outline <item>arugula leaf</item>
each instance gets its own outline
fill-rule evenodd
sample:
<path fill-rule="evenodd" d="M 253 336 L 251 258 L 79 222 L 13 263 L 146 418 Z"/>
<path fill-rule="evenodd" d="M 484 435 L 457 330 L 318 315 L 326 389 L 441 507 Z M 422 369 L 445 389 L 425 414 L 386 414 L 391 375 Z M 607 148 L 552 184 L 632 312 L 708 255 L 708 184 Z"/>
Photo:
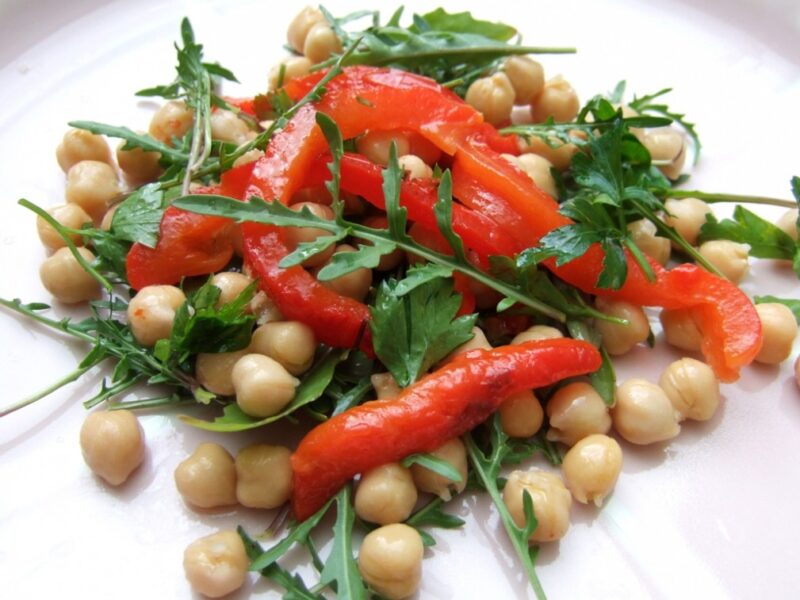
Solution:
<path fill-rule="evenodd" d="M 461 33 L 471 33 L 481 35 L 487 38 L 502 42 L 508 41 L 517 34 L 517 30 L 511 26 L 505 24 L 475 19 L 470 12 L 448 13 L 441 7 L 418 17 L 409 30 L 415 33 L 421 33 L 419 25 L 423 26 L 425 31 L 447 31 Z"/>
<path fill-rule="evenodd" d="M 790 236 L 773 224 L 738 204 L 734 210 L 733 219 L 724 219 L 720 221 L 712 214 L 706 215 L 706 222 L 702 226 L 698 240 L 701 243 L 709 240 L 724 239 L 750 245 L 750 254 L 755 257 L 792 260 L 797 250 L 797 244 Z"/>
<path fill-rule="evenodd" d="M 629 104 L 630 107 L 640 113 L 652 113 L 664 115 L 681 126 L 692 139 L 694 148 L 694 164 L 697 164 L 702 146 L 694 124 L 686 120 L 685 114 L 678 113 L 671 110 L 667 104 L 663 103 L 655 103 L 654 101 L 672 91 L 672 88 L 665 88 L 653 94 L 647 95 L 640 97 L 635 97 Z"/>
<path fill-rule="evenodd" d="M 333 547 L 320 576 L 320 584 L 325 585 L 335 584 L 335 589 L 338 597 L 356 600 L 366 600 L 367 596 L 366 588 L 361 578 L 359 570 L 353 555 L 352 542 L 352 531 L 355 518 L 354 509 L 350 501 L 351 491 L 351 485 L 347 484 L 335 497 L 337 512 L 336 520 L 333 527 Z"/>
<path fill-rule="evenodd" d="M 571 320 L 567 322 L 567 327 L 571 337 L 575 339 L 586 341 L 597 347 L 600 352 L 602 359 L 601 367 L 589 375 L 591 384 L 601 397 L 607 406 L 613 406 L 615 401 L 616 383 L 616 377 L 614 367 L 609 355 L 602 346 L 602 339 L 598 331 L 584 320 Z"/>
<path fill-rule="evenodd" d="M 380 263 L 381 257 L 394 251 L 397 247 L 389 242 L 380 241 L 372 244 L 360 244 L 355 252 L 349 251 L 341 251 L 333 254 L 330 262 L 317 273 L 317 278 L 321 281 L 332 280 L 361 268 L 373 269 Z"/>
<path fill-rule="evenodd" d="M 92 121 L 69 121 L 68 126 L 89 131 L 94 134 L 123 139 L 125 143 L 122 149 L 127 150 L 138 148 L 148 152 L 158 152 L 161 156 L 162 165 L 176 164 L 185 164 L 188 159 L 188 154 L 179 149 L 165 144 L 147 134 L 141 134 L 133 131 L 126 127 L 109 125 Z"/>
<path fill-rule="evenodd" d="M 753 301 L 757 304 L 768 303 L 779 303 L 788 307 L 794 315 L 799 325 L 800 323 L 800 300 L 794 299 L 781 298 L 770 295 L 763 296 L 755 296 Z"/>
<path fill-rule="evenodd" d="M 424 453 L 422 454 L 412 454 L 401 461 L 402 466 L 408 468 L 415 464 L 419 465 L 455 483 L 461 483 L 463 480 L 457 469 L 449 462 L 432 454 Z"/>
<path fill-rule="evenodd" d="M 119 205 L 114 214 L 111 228 L 116 238 L 134 243 L 137 242 L 154 249 L 157 243 L 160 230 L 160 225 L 165 208 L 164 192 L 160 188 L 158 184 L 147 184 L 134 192 Z"/>
<path fill-rule="evenodd" d="M 444 512 L 442 508 L 445 502 L 442 498 L 436 497 L 414 513 L 404 523 L 415 528 L 422 538 L 424 545 L 428 547 L 435 545 L 435 540 L 432 536 L 422 529 L 423 526 L 437 527 L 447 529 L 456 529 L 465 525 L 465 521 L 458 517 Z"/>
<path fill-rule="evenodd" d="M 412 291 L 416 288 L 430 281 L 441 278 L 450 278 L 453 273 L 453 269 L 445 265 L 434 263 L 425 263 L 412 266 L 406 271 L 406 275 L 404 279 L 400 280 L 394 290 L 395 295 L 402 296 Z"/>
<path fill-rule="evenodd" d="M 427 281 L 401 296 L 396 295 L 397 279 L 384 280 L 379 287 L 370 323 L 375 352 L 402 388 L 416 381 L 419 376 L 457 347 L 472 338 L 472 329 L 478 315 L 469 315 L 456 318 L 461 302 L 461 296 L 454 291 L 452 281 L 439 278 Z"/>
<path fill-rule="evenodd" d="M 435 213 L 438 228 L 453 250 L 455 256 L 462 262 L 467 262 L 463 242 L 460 236 L 453 231 L 452 226 L 452 177 L 448 168 L 442 175 L 437 192 L 437 200 L 434 206 L 434 215 Z"/>

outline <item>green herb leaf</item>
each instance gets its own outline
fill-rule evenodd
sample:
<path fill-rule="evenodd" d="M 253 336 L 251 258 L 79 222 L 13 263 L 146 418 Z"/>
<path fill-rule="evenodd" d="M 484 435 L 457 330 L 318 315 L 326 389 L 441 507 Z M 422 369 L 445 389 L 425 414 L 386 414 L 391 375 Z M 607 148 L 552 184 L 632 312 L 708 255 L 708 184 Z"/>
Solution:
<path fill-rule="evenodd" d="M 678 113 L 671 110 L 667 104 L 653 102 L 673 90 L 670 88 L 665 88 L 653 94 L 647 95 L 640 97 L 635 97 L 629 104 L 630 107 L 640 113 L 652 113 L 664 115 L 681 126 L 692 139 L 694 147 L 694 159 L 695 165 L 699 159 L 701 148 L 701 144 L 699 136 L 696 131 L 694 123 L 687 121 L 684 114 Z"/>
<path fill-rule="evenodd" d="M 389 278 L 379 286 L 370 324 L 375 352 L 402 388 L 413 383 L 427 370 L 457 347 L 472 338 L 472 328 L 475 324 L 476 314 L 455 318 L 461 304 L 461 296 L 454 292 L 452 280 L 436 279 L 425 282 L 402 296 L 396 294 L 397 281 Z"/>
<path fill-rule="evenodd" d="M 516 29 L 503 23 L 498 23 L 475 19 L 470 12 L 448 13 L 442 8 L 438 8 L 419 17 L 426 25 L 425 31 L 439 31 L 477 34 L 496 41 L 505 42 L 514 37 L 517 33 Z M 416 25 L 412 25 L 408 30 L 418 33 L 422 33 Z"/>
<path fill-rule="evenodd" d="M 791 310 L 794 315 L 799 325 L 800 323 L 800 300 L 794 299 L 781 298 L 770 295 L 764 296 L 755 296 L 753 301 L 757 304 L 768 303 L 777 303 L 785 305 Z"/>
<path fill-rule="evenodd" d="M 607 406 L 613 406 L 615 401 L 616 383 L 616 377 L 612 362 L 608 354 L 602 346 L 602 339 L 598 331 L 585 321 L 579 320 L 569 320 L 567 324 L 568 331 L 574 339 L 586 341 L 597 347 L 601 354 L 602 360 L 601 367 L 589 375 L 591 384 L 601 397 Z"/>
<path fill-rule="evenodd" d="M 442 175 L 437 192 L 437 200 L 434 206 L 434 213 L 436 217 L 437 227 L 449 244 L 458 260 L 463 262 L 467 262 L 464 246 L 461 237 L 452 230 L 452 179 L 450 171 L 446 170 Z"/>
<path fill-rule="evenodd" d="M 442 278 L 446 279 L 452 277 L 453 269 L 445 265 L 434 263 L 415 264 L 406 271 L 406 277 L 399 281 L 397 285 L 394 289 L 394 294 L 399 297 L 409 293 L 418 287 L 430 281 Z"/>
<path fill-rule="evenodd" d="M 157 243 L 160 230 L 160 225 L 165 208 L 164 192 L 159 189 L 159 184 L 148 184 L 138 189 L 119 205 L 114 214 L 112 222 L 112 232 L 119 239 L 135 243 L 140 243 L 151 248 L 155 248 Z"/>
<path fill-rule="evenodd" d="M 463 480 L 457 469 L 449 462 L 432 454 L 425 453 L 421 454 L 414 454 L 407 457 L 401 461 L 402 466 L 408 468 L 415 464 L 419 465 L 455 483 L 461 483 Z"/>
<path fill-rule="evenodd" d="M 424 546 L 431 546 L 435 545 L 435 539 L 421 528 L 425 526 L 436 527 L 446 529 L 456 529 L 464 526 L 466 521 L 456 516 L 444 512 L 443 507 L 445 502 L 442 498 L 436 497 L 414 513 L 406 520 L 406 524 L 415 528 L 422 535 Z"/>
<path fill-rule="evenodd" d="M 733 219 L 724 219 L 720 221 L 712 214 L 706 215 L 706 223 L 702 226 L 699 238 L 699 242 L 717 239 L 724 239 L 750 245 L 750 254 L 755 257 L 792 260 L 796 251 L 796 242 L 778 227 L 740 205 L 734 209 Z"/>
<path fill-rule="evenodd" d="M 396 249 L 396 245 L 389 242 L 380 241 L 372 244 L 360 244 L 355 252 L 338 252 L 333 255 L 330 262 L 317 273 L 317 278 L 322 281 L 335 279 L 361 268 L 373 269 L 379 265 L 381 257 L 392 252 Z"/>
<path fill-rule="evenodd" d="M 179 149 L 165 144 L 148 135 L 135 132 L 124 126 L 115 126 L 89 121 L 69 121 L 68 126 L 85 130 L 96 134 L 125 140 L 123 150 L 132 150 L 138 148 L 148 152 L 158 152 L 161 156 L 162 162 L 169 164 L 177 163 L 184 164 L 188 159 L 188 154 Z"/>
<path fill-rule="evenodd" d="M 324 585 L 335 584 L 335 589 L 338 597 L 356 600 L 366 600 L 367 592 L 355 560 L 353 556 L 352 541 L 352 531 L 355 518 L 354 510 L 350 500 L 351 492 L 351 487 L 348 483 L 336 496 L 337 515 L 333 530 L 333 547 L 320 576 L 320 583 Z"/>

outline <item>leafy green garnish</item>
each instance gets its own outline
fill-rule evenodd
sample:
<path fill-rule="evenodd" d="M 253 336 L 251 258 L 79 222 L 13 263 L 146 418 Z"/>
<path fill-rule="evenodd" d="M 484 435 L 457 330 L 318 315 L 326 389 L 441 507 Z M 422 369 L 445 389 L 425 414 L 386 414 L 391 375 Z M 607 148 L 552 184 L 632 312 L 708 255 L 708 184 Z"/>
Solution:
<path fill-rule="evenodd" d="M 591 385 L 601 397 L 607 406 L 611 406 L 615 403 L 616 381 L 615 371 L 609 355 L 602 345 L 602 340 L 598 331 L 585 321 L 581 320 L 570 320 L 566 324 L 572 338 L 587 341 L 597 347 L 600 352 L 602 359 L 601 367 L 589 375 Z"/>
<path fill-rule="evenodd" d="M 158 184 L 148 184 L 138 189 L 118 205 L 112 220 L 112 229 L 115 236 L 119 239 L 135 243 L 137 242 L 154 249 L 157 243 L 160 230 L 160 225 L 165 208 L 164 193 Z"/>
<path fill-rule="evenodd" d="M 335 497 L 337 516 L 333 528 L 333 546 L 320 575 L 320 584 L 332 586 L 338 597 L 356 600 L 366 599 L 367 595 L 366 589 L 353 555 L 352 542 L 352 530 L 355 517 L 354 510 L 350 500 L 351 494 L 351 485 L 346 485 Z"/>
<path fill-rule="evenodd" d="M 463 519 L 447 513 L 442 510 L 445 501 L 438 497 L 433 499 L 409 517 L 405 522 L 408 525 L 416 528 L 422 538 L 424 545 L 429 547 L 435 545 L 435 539 L 421 528 L 425 526 L 437 527 L 447 529 L 454 529 L 462 527 L 465 523 Z"/>
<path fill-rule="evenodd" d="M 86 130 L 98 135 L 103 135 L 124 140 L 123 150 L 132 150 L 138 148 L 148 152 L 158 152 L 161 156 L 160 163 L 165 166 L 176 164 L 184 166 L 190 156 L 180 148 L 176 148 L 163 143 L 147 134 L 137 133 L 126 127 L 109 125 L 92 121 L 79 120 L 68 122 L 70 127 Z"/>
<path fill-rule="evenodd" d="M 785 305 L 791 310 L 794 315 L 799 325 L 800 323 L 800 300 L 794 299 L 781 298 L 770 295 L 766 295 L 764 296 L 755 296 L 753 301 L 757 304 L 768 303 L 777 303 Z"/>
<path fill-rule="evenodd" d="M 455 467 L 449 462 L 441 458 L 431 454 L 414 454 L 407 457 L 401 461 L 402 466 L 408 468 L 414 464 L 421 466 L 455 483 L 461 483 L 463 480 L 461 475 Z"/>
<path fill-rule="evenodd" d="M 672 91 L 672 88 L 665 88 L 655 93 L 639 97 L 635 97 L 629 104 L 630 107 L 640 113 L 646 114 L 647 113 L 659 114 L 664 116 L 679 124 L 686 132 L 693 141 L 694 151 L 694 163 L 696 164 L 699 159 L 701 148 L 701 142 L 695 128 L 695 124 L 686 120 L 685 115 L 671 110 L 668 105 L 662 102 L 654 102 L 658 99 Z"/>

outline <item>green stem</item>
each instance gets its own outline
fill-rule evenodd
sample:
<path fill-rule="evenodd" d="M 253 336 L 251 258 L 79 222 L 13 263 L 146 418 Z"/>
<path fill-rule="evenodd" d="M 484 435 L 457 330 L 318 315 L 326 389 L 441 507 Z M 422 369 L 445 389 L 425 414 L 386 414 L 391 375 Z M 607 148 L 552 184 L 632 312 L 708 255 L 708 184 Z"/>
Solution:
<path fill-rule="evenodd" d="M 186 405 L 190 404 L 195 405 L 196 401 L 192 398 L 184 396 L 178 396 L 173 394 L 168 396 L 163 396 L 120 402 L 115 402 L 107 401 L 107 406 L 108 410 L 135 410 Z"/>
<path fill-rule="evenodd" d="M 3 417 L 29 405 L 45 397 L 64 386 L 79 379 L 85 373 L 96 365 L 96 362 L 77 369 L 73 371 L 44 389 L 33 395 L 19 401 L 0 410 L 0 417 Z"/>
<path fill-rule="evenodd" d="M 23 306 L 18 299 L 11 301 L 0 298 L 0 305 L 4 306 L 17 313 L 25 316 L 50 328 L 61 331 L 84 341 L 92 343 L 96 343 L 97 339 L 90 334 L 81 331 L 71 326 L 67 320 L 58 321 L 42 316 L 35 311 Z"/>
<path fill-rule="evenodd" d="M 494 46 L 476 46 L 468 48 L 461 47 L 447 48 L 438 48 L 434 50 L 398 53 L 394 52 L 382 57 L 370 58 L 374 53 L 370 51 L 360 52 L 353 52 L 350 60 L 344 63 L 348 65 L 355 64 L 362 64 L 376 66 L 398 63 L 405 61 L 420 61 L 457 56 L 471 57 L 516 55 L 517 54 L 576 54 L 576 48 L 517 46 L 506 47 Z M 358 44 L 353 44 L 352 48 L 356 48 Z"/>
<path fill-rule="evenodd" d="M 739 203 L 769 205 L 790 208 L 796 208 L 799 204 L 792 200 L 786 200 L 768 197 L 743 195 L 720 193 L 710 193 L 694 190 L 680 190 L 672 189 L 661 192 L 665 197 L 674 198 L 696 198 L 704 201 L 708 203 Z"/>
<path fill-rule="evenodd" d="M 627 247 L 644 274 L 649 283 L 653 283 L 656 281 L 656 277 L 649 262 L 646 257 L 634 242 L 628 236 L 623 239 L 623 244 Z"/>
<path fill-rule="evenodd" d="M 427 504 L 410 516 L 405 522 L 408 526 L 416 526 L 418 523 L 423 522 L 429 513 L 435 511 L 445 503 L 440 497 L 436 497 Z"/>

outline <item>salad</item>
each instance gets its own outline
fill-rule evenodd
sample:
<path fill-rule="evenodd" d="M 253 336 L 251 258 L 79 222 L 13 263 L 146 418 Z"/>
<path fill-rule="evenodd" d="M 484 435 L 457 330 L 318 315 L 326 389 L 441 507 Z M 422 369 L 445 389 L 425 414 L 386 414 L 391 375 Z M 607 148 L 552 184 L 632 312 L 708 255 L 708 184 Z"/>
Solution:
<path fill-rule="evenodd" d="M 684 418 L 708 419 L 715 413 L 715 380 L 731 381 L 756 357 L 775 364 L 789 356 L 795 329 L 791 299 L 762 298 L 779 319 L 774 333 L 765 325 L 748 298 L 713 270 L 736 279 L 741 247 L 722 244 L 708 253 L 692 248 L 695 239 L 747 242 L 756 256 L 793 260 L 796 250 L 790 235 L 741 207 L 730 221 L 710 218 L 700 231 L 683 230 L 683 196 L 719 201 L 727 196 L 674 189 L 681 170 L 674 160 L 701 149 L 692 125 L 663 103 L 663 92 L 631 99 L 623 111 L 624 85 L 579 107 L 566 80 L 549 80 L 554 105 L 532 123 L 509 124 L 511 103 L 525 104 L 515 67 L 530 79 L 531 59 L 507 60 L 538 50 L 506 44 L 511 28 L 437 10 L 422 17 L 394 38 L 401 14 L 361 32 L 353 19 L 307 10 L 290 25 L 289 42 L 324 68 L 305 75 L 291 62 L 276 70 L 272 93 L 250 99 L 229 98 L 216 91 L 214 78 L 233 79 L 231 71 L 205 59 L 187 20 L 182 25 L 176 80 L 144 92 L 173 101 L 156 114 L 148 135 L 100 122 L 74 121 L 76 130 L 125 139 L 119 166 L 144 184 L 125 196 L 103 227 L 101 205 L 120 195 L 95 166 L 70 165 L 73 142 L 66 136 L 58 158 L 69 175 L 67 195 L 97 226 L 64 225 L 27 200 L 20 203 L 39 214 L 42 240 L 51 247 L 70 239 L 41 272 L 45 287 L 67 304 L 96 297 L 98 289 L 130 284 L 139 294 L 103 296 L 87 320 L 60 321 L 44 316 L 45 306 L 6 299 L 4 306 L 94 346 L 69 382 L 109 358 L 118 365 L 86 406 L 153 410 L 203 404 L 225 409 L 210 416 L 182 415 L 184 422 L 210 431 L 242 431 L 301 414 L 321 422 L 293 452 L 273 447 L 250 462 L 278 461 L 291 471 L 292 488 L 269 500 L 247 499 L 248 456 L 236 456 L 236 495 L 209 501 L 187 460 L 175 481 L 188 504 L 206 508 L 236 503 L 272 508 L 291 498 L 293 521 L 275 520 L 276 538 L 259 543 L 243 529 L 216 542 L 241 547 L 257 570 L 293 594 L 316 594 L 328 586 L 351 598 L 365 595 L 367 586 L 387 597 L 403 597 L 415 589 L 416 574 L 386 584 L 380 557 L 369 567 L 369 536 L 399 535 L 416 549 L 435 544 L 437 528 L 461 525 L 442 502 L 468 484 L 488 490 L 535 593 L 543 595 L 527 540 L 546 542 L 564 536 L 569 499 L 600 502 L 612 490 L 620 459 L 609 459 L 605 481 L 583 484 L 580 454 L 555 443 L 579 448 L 586 433 L 597 434 L 611 456 L 620 449 L 604 423 L 578 433 L 559 423 L 558 399 L 576 384 L 610 407 L 618 435 L 636 445 L 672 439 Z M 670 342 L 704 352 L 708 365 L 684 361 L 656 385 L 629 381 L 617 388 L 609 354 L 620 354 L 653 336 L 641 310 L 618 301 L 664 306 L 663 327 Z M 111 445 L 96 443 L 90 418 L 82 431 L 82 446 L 89 466 L 111 484 L 123 483 L 142 458 L 136 441 L 108 466 Z M 400 517 L 370 511 L 367 491 L 413 474 L 412 491 L 393 491 L 390 499 L 410 504 Z M 304 548 L 321 572 L 319 585 L 296 578 L 278 561 L 294 543 Z M 443 30 L 449 43 L 465 47 L 454 61 L 422 62 L 401 58 L 405 48 L 441 44 Z M 564 467 L 568 487 L 546 470 L 499 479 L 502 469 L 536 454 Z M 650 243 L 669 240 L 703 265 L 661 270 Z M 320 554 L 308 535 L 336 504 L 332 551 Z M 190 582 L 211 595 L 220 591 L 196 567 L 189 552 L 185 564 Z M 544 418 L 533 387 L 545 402 L 550 430 L 514 431 L 520 421 Z M 328 49 L 321 53 L 291 31 L 306 20 Z M 122 397 L 141 382 L 170 385 L 168 395 Z M 141 171 L 143 150 L 160 152 L 159 181 Z M 104 413 L 119 430 L 138 430 L 123 411 Z M 679 139 L 678 150 L 657 158 L 661 138 Z M 199 448 L 194 459 L 214 463 L 218 448 Z M 384 525 L 365 537 L 356 564 L 353 545 L 376 525 Z M 386 403 L 360 405 L 373 389 Z M 662 236 L 636 227 L 644 216 Z M 306 209 L 289 211 L 282 203 L 296 205 L 301 193 Z M 564 386 L 562 379 L 582 375 L 590 380 Z M 72 246 L 88 240 L 96 255 Z M 670 197 L 669 217 L 656 214 Z M 652 421 L 648 401 L 662 413 Z M 697 392 L 698 377 L 711 387 Z"/>

